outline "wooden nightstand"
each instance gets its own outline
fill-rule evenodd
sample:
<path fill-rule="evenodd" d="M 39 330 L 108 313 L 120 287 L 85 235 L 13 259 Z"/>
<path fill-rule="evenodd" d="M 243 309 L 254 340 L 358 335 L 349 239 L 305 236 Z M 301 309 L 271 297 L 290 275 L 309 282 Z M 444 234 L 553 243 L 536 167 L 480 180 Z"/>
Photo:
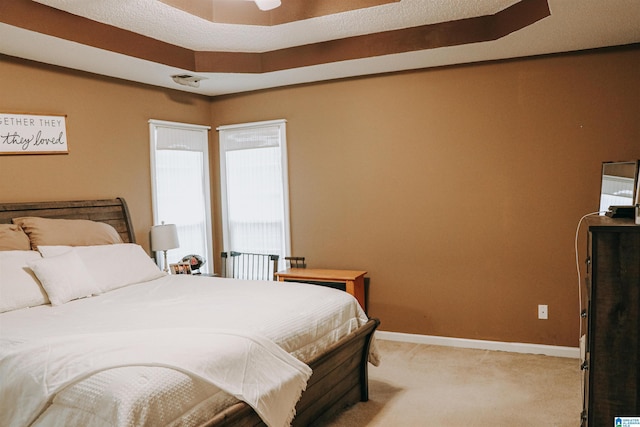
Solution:
<path fill-rule="evenodd" d="M 324 283 L 329 284 L 344 283 L 346 292 L 354 296 L 362 307 L 366 311 L 365 285 L 364 278 L 366 271 L 346 270 L 323 269 L 292 268 L 282 271 L 275 274 L 278 281 L 293 281 L 313 283 L 322 285 Z"/>

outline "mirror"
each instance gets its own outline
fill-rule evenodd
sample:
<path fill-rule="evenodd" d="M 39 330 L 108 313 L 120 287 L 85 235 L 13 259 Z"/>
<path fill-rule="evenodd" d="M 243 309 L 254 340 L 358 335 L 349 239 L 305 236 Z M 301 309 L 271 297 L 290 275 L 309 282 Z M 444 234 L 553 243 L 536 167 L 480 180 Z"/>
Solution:
<path fill-rule="evenodd" d="M 638 181 L 638 173 L 640 161 L 631 161 L 629 162 L 604 162 L 602 169 L 602 179 L 600 203 L 600 211 L 607 211 L 610 206 L 631 206 L 640 203 L 639 199 L 640 185 Z"/>

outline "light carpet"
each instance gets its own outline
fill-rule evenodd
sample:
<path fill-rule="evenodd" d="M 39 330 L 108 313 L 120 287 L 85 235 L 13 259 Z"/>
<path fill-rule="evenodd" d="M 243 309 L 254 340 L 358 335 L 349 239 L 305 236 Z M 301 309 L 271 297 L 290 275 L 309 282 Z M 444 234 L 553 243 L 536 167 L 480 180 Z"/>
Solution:
<path fill-rule="evenodd" d="M 369 366 L 369 401 L 356 404 L 322 425 L 328 427 L 383 426 L 464 426 L 575 427 L 580 425 L 580 413 L 582 409 L 581 373 L 578 359 L 484 350 L 458 348 L 378 340 L 383 362 L 379 367 Z"/>

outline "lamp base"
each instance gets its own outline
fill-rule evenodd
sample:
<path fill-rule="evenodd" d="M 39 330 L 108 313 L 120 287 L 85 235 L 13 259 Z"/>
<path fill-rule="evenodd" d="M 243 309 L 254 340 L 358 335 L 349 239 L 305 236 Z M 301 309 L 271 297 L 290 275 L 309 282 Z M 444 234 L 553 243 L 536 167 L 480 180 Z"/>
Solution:
<path fill-rule="evenodd" d="M 162 251 L 164 252 L 163 270 L 165 273 L 169 273 L 169 267 L 167 259 L 167 250 Z"/>

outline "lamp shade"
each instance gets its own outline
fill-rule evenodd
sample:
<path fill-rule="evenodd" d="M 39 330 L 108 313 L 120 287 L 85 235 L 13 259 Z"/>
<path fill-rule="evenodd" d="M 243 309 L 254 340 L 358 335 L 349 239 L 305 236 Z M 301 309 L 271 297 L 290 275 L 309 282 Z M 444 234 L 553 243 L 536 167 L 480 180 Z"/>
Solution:
<path fill-rule="evenodd" d="M 177 229 L 175 224 L 163 224 L 161 225 L 153 226 L 151 230 L 151 247 L 152 251 L 164 251 L 180 247 L 179 244 Z"/>

